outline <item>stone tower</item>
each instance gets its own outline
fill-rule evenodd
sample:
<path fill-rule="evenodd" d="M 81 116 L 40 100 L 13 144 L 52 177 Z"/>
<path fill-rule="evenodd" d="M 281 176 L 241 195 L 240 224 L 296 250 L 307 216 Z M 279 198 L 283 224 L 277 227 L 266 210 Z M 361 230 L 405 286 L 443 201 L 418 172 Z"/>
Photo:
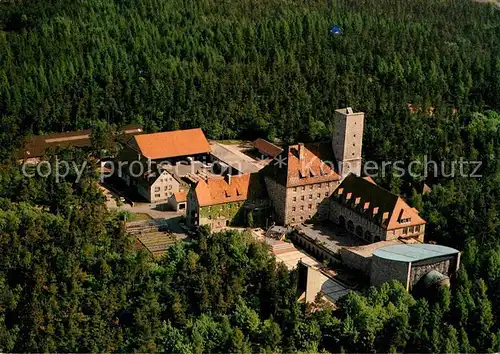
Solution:
<path fill-rule="evenodd" d="M 363 136 L 364 118 L 364 113 L 360 112 L 354 113 L 351 107 L 335 110 L 334 122 L 335 126 L 332 138 L 332 146 L 335 157 L 337 161 L 338 172 L 342 179 L 343 179 L 351 172 L 359 176 L 361 175 L 362 155 L 361 157 Z"/>

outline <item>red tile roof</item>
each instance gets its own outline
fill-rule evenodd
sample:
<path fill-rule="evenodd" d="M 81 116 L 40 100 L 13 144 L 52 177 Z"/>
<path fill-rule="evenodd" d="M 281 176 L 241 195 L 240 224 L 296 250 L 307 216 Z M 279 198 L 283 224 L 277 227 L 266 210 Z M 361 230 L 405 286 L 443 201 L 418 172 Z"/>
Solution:
<path fill-rule="evenodd" d="M 206 153 L 210 153 L 210 146 L 203 132 L 199 127 L 195 129 L 181 130 L 148 134 L 136 135 L 132 140 L 131 145 L 140 151 L 143 156 L 152 159 L 157 159 L 187 156 Z"/>
<path fill-rule="evenodd" d="M 187 199 L 187 193 L 184 191 L 178 191 L 180 192 L 175 192 L 173 193 L 174 197 L 177 202 L 185 202 Z"/>
<path fill-rule="evenodd" d="M 247 198 L 249 193 L 250 179 L 250 174 L 244 174 L 240 175 L 235 175 L 230 177 L 230 182 L 228 183 L 228 177 L 219 177 L 204 179 L 202 179 L 196 184 L 195 191 L 199 206 L 206 206 L 241 201 L 245 201 Z"/>
<path fill-rule="evenodd" d="M 258 138 L 253 142 L 253 146 L 260 152 L 269 156 L 273 157 L 273 158 L 280 154 L 283 150 L 282 148 L 264 139 L 260 138 Z"/>
<path fill-rule="evenodd" d="M 335 162 L 331 158 L 327 163 L 320 158 L 321 154 L 321 145 L 314 145 L 315 151 L 311 148 L 307 147 L 302 144 L 287 146 L 283 152 L 276 157 L 266 168 L 265 172 L 267 176 L 274 179 L 279 183 L 287 187 L 291 187 L 317 183 L 336 181 L 340 180 L 340 176 L 334 171 L 333 166 Z M 328 148 L 331 152 L 331 147 L 328 145 Z"/>
<path fill-rule="evenodd" d="M 54 133 L 45 135 L 29 136 L 25 138 L 25 143 L 22 149 L 19 150 L 17 154 L 18 158 L 30 158 L 43 156 L 47 149 L 59 147 L 88 147 L 91 145 L 90 138 L 92 130 L 87 128 L 86 130 L 73 131 L 58 133 Z M 127 125 L 120 130 L 125 136 L 142 133 L 142 128 L 137 125 Z"/>
<path fill-rule="evenodd" d="M 368 179 L 359 177 L 353 174 L 349 174 L 334 192 L 331 198 L 344 205 L 349 207 L 357 213 L 368 219 L 373 220 L 383 228 L 389 230 L 397 229 L 403 227 L 425 224 L 426 222 L 419 215 L 417 210 L 409 206 L 400 196 L 396 195 L 373 183 Z M 410 222 L 401 222 L 405 219 L 410 219 Z"/>

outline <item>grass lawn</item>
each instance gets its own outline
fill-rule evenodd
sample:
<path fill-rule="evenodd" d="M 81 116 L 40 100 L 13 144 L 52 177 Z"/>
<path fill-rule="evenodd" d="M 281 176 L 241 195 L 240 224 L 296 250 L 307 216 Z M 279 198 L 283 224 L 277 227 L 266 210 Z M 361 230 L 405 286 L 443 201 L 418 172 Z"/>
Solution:
<path fill-rule="evenodd" d="M 150 220 L 151 218 L 148 214 L 142 213 L 132 213 L 130 222 L 131 221 L 139 221 Z"/>
<path fill-rule="evenodd" d="M 244 140 L 230 139 L 225 139 L 223 140 L 215 140 L 213 141 L 221 144 L 234 145 L 236 145 L 246 143 L 248 143 L 249 142 Z"/>

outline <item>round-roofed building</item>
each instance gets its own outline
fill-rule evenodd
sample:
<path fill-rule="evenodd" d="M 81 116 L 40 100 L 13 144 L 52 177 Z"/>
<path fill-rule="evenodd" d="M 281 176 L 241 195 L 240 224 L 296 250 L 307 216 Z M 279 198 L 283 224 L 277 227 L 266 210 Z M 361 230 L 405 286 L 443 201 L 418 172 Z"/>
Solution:
<path fill-rule="evenodd" d="M 390 280 L 397 280 L 403 283 L 409 292 L 429 273 L 434 274 L 439 273 L 444 277 L 438 277 L 443 279 L 453 277 L 458 269 L 460 260 L 460 254 L 458 250 L 445 246 L 429 244 L 399 244 L 379 248 L 374 251 L 371 262 L 371 270 L 370 279 L 372 285 L 379 285 Z M 444 284 L 441 280 L 440 284 Z"/>

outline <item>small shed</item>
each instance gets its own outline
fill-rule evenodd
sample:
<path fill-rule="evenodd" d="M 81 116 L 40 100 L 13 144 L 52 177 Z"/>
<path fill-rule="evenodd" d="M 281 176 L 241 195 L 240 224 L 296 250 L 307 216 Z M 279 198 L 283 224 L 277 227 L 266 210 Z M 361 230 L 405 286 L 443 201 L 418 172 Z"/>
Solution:
<path fill-rule="evenodd" d="M 283 240 L 285 237 L 288 229 L 287 228 L 282 226 L 274 225 L 268 229 L 266 233 L 266 237 L 278 240 Z"/>
<path fill-rule="evenodd" d="M 282 148 L 264 139 L 260 138 L 258 138 L 252 143 L 255 149 L 264 156 L 274 158 L 280 154 L 283 150 Z"/>
<path fill-rule="evenodd" d="M 185 211 L 187 202 L 187 192 L 185 191 L 177 191 L 179 192 L 174 192 L 170 198 L 169 199 L 169 203 L 173 210 L 178 211 L 178 212 Z"/>

